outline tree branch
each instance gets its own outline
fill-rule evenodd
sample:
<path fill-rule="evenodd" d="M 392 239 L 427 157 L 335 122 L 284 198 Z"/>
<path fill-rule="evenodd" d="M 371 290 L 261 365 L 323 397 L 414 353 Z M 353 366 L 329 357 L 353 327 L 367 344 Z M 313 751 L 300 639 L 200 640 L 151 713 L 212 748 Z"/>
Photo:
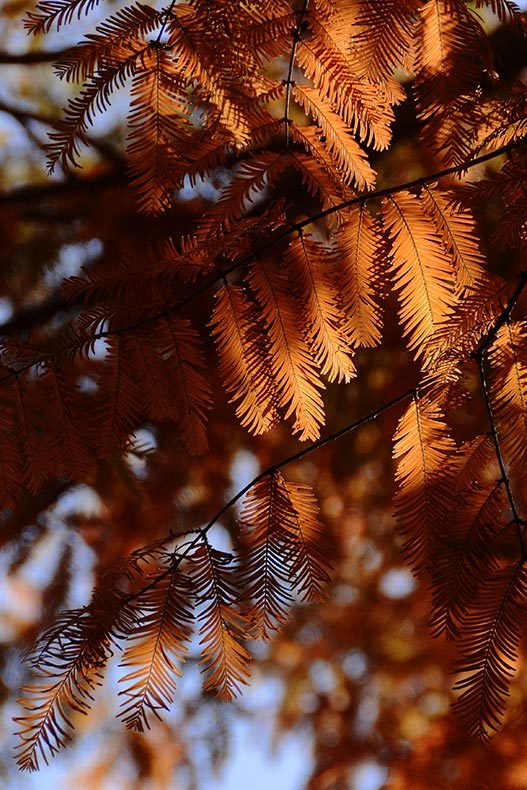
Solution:
<path fill-rule="evenodd" d="M 498 148 L 494 151 L 475 158 L 461 165 L 453 166 L 423 177 L 355 197 L 313 215 L 297 223 L 293 223 L 264 244 L 249 253 L 205 282 L 186 297 L 179 300 L 176 304 L 153 315 L 140 319 L 118 329 L 105 330 L 94 334 L 90 340 L 102 339 L 122 334 L 155 322 L 162 318 L 176 313 L 217 284 L 223 281 L 226 276 L 246 265 L 256 256 L 264 253 L 274 246 L 313 222 L 346 208 L 375 199 L 427 184 L 446 176 L 463 171 L 515 149 L 527 145 L 527 138 L 523 138 Z M 124 174 L 109 174 L 96 180 L 84 181 L 78 179 L 54 184 L 54 190 L 60 193 L 59 186 L 67 193 L 72 189 L 78 189 L 85 184 L 97 188 L 102 184 L 116 182 L 116 175 L 124 180 Z M 29 369 L 40 361 L 42 357 L 37 357 L 31 362 L 16 371 L 11 371 L 0 379 L 0 383 Z M 79 341 L 68 346 L 68 351 L 72 351 L 81 346 L 85 341 Z M 52 352 L 47 352 L 44 358 L 49 359 L 54 357 Z M 57 354 L 63 353 L 67 349 L 63 348 Z M 3 202 L 3 196 L 0 196 L 0 206 Z M 0 336 L 2 330 L 0 325 Z M 40 189 L 45 190 L 45 186 Z"/>
<path fill-rule="evenodd" d="M 295 63 L 296 53 L 300 37 L 302 24 L 307 11 L 309 0 L 304 0 L 303 5 L 298 14 L 298 20 L 294 31 L 292 48 L 287 75 L 285 82 L 286 87 L 285 100 L 284 118 L 286 141 L 286 150 L 289 150 L 290 144 L 290 128 L 289 130 L 290 118 L 291 90 L 294 83 L 292 77 Z"/>
<path fill-rule="evenodd" d="M 347 434 L 372 421 L 385 412 L 407 399 L 416 395 L 416 389 L 408 389 L 384 404 L 327 436 L 323 437 L 299 451 L 271 465 L 257 475 L 234 495 L 209 521 L 203 528 L 189 530 L 187 534 L 196 533 L 196 537 L 189 542 L 183 552 L 176 554 L 168 568 L 154 578 L 140 590 L 125 597 L 124 604 L 137 599 L 170 575 L 177 566 L 189 555 L 200 540 L 204 539 L 207 534 L 226 512 L 230 509 L 257 483 L 288 465 L 303 458 L 322 447 L 335 441 Z M 173 536 L 169 535 L 166 540 L 170 541 Z"/>
<path fill-rule="evenodd" d="M 474 355 L 478 365 L 479 376 L 492 436 L 497 461 L 516 529 L 521 550 L 521 558 L 524 563 L 527 559 L 527 548 L 525 544 L 524 533 L 525 522 L 520 516 L 512 491 L 510 481 L 501 449 L 498 429 L 496 424 L 490 391 L 485 371 L 486 353 L 492 345 L 499 331 L 509 320 L 522 292 L 527 284 L 527 271 L 522 271 L 517 284 L 506 306 L 494 324 L 482 339 Z"/>
<path fill-rule="evenodd" d="M 68 48 L 60 50 L 54 51 L 16 53 L 9 53 L 4 51 L 0 51 L 0 65 L 36 65 L 48 63 L 52 63 L 71 53 L 74 48 Z"/>
<path fill-rule="evenodd" d="M 0 206 L 14 205 L 34 202 L 46 199 L 58 199 L 71 196 L 100 190 L 109 186 L 125 186 L 127 182 L 126 174 L 122 172 L 110 171 L 92 178 L 83 178 L 71 177 L 63 181 L 24 186 L 0 195 Z"/>
<path fill-rule="evenodd" d="M 58 120 L 42 114 L 10 105 L 3 101 L 0 101 L 0 112 L 3 112 L 11 116 L 20 123 L 27 133 L 29 133 L 28 122 L 33 121 L 55 128 L 59 126 Z M 111 162 L 119 170 L 125 171 L 126 164 L 125 160 L 114 147 L 108 144 L 104 140 L 99 140 L 90 136 L 86 136 L 85 141 L 95 149 L 104 158 Z"/>

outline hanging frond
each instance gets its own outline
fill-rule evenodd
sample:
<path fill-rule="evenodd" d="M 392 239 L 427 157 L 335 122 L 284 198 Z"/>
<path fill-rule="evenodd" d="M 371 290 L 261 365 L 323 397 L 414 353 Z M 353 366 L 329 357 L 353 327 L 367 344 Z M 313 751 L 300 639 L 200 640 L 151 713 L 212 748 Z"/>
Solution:
<path fill-rule="evenodd" d="M 431 0 L 419 7 L 420 27 L 420 38 L 416 67 L 418 75 L 415 86 L 418 114 L 424 124 L 422 134 L 426 143 L 442 161 L 459 164 L 465 161 L 470 155 L 482 115 L 478 93 L 481 81 L 492 71 L 492 60 L 490 51 L 483 29 L 470 13 L 463 0 Z"/>
<path fill-rule="evenodd" d="M 340 274 L 339 282 L 341 310 L 345 318 L 345 330 L 353 346 L 373 347 L 381 341 L 381 312 L 379 303 L 384 296 L 386 286 L 382 284 L 381 269 L 384 253 L 384 245 L 378 221 L 372 216 L 363 203 L 349 211 L 335 235 Z"/>
<path fill-rule="evenodd" d="M 503 486 L 494 482 L 473 484 L 467 490 L 458 490 L 455 511 L 451 513 L 451 522 L 445 528 L 442 546 L 433 554 L 431 562 L 434 598 L 430 625 L 435 636 L 445 633 L 451 639 L 458 639 L 462 634 L 465 617 L 478 596 L 481 585 L 497 568 L 496 545 L 493 541 L 502 528 L 502 515 L 506 509 L 506 500 Z"/>
<path fill-rule="evenodd" d="M 485 270 L 485 259 L 479 247 L 475 223 L 471 212 L 467 209 L 460 206 L 455 206 L 448 194 L 432 186 L 426 186 L 421 193 L 424 210 L 436 224 L 437 230 L 443 241 L 445 249 L 451 254 L 456 276 L 456 285 L 461 292 L 472 291 L 476 290 L 488 277 Z"/>
<path fill-rule="evenodd" d="M 310 35 L 300 39 L 296 53 L 297 61 L 307 76 L 326 99 L 334 106 L 336 111 L 359 140 L 378 150 L 382 150 L 388 147 L 391 137 L 390 125 L 393 120 L 393 113 L 388 96 L 382 86 L 360 80 L 351 70 L 349 60 L 321 19 L 310 14 L 309 19 Z"/>
<path fill-rule="evenodd" d="M 525 34 L 525 28 L 523 22 L 523 17 L 521 9 L 514 0 L 475 0 L 475 7 L 478 9 L 486 6 L 490 8 L 493 12 L 503 24 L 511 24 L 516 32 Z"/>
<path fill-rule="evenodd" d="M 254 157 L 243 162 L 235 174 L 230 184 L 224 188 L 217 203 L 208 211 L 203 223 L 200 236 L 213 237 L 230 229 L 234 222 L 243 216 L 253 202 L 261 196 L 265 188 L 272 185 L 287 166 L 288 160 L 286 155 L 269 151 L 261 153 Z"/>
<path fill-rule="evenodd" d="M 328 377 L 329 381 L 350 381 L 356 373 L 351 357 L 351 351 L 345 329 L 345 319 L 338 302 L 339 290 L 336 263 L 329 250 L 303 235 L 299 235 L 289 246 L 284 257 L 284 267 L 297 289 L 301 305 L 301 316 L 305 339 L 315 363 L 322 373 Z"/>
<path fill-rule="evenodd" d="M 188 143 L 192 129 L 190 122 L 192 108 L 189 103 L 186 85 L 173 76 L 170 69 L 171 57 L 165 50 L 151 46 L 143 55 L 140 69 L 136 71 L 132 82 L 127 151 L 132 184 L 137 192 L 139 205 L 146 213 L 159 213 L 168 208 L 172 201 L 172 192 L 181 175 L 182 165 L 182 151 Z"/>
<path fill-rule="evenodd" d="M 330 567 L 329 560 L 330 552 L 328 538 L 319 520 L 317 503 L 309 486 L 286 482 L 279 472 L 274 472 L 251 488 L 245 500 L 241 513 L 240 551 L 242 564 L 242 584 L 248 604 L 247 613 L 255 638 L 269 639 L 287 620 L 294 600 L 319 602 L 325 599 Z"/>
<path fill-rule="evenodd" d="M 453 705 L 467 733 L 474 739 L 488 740 L 501 724 L 505 710 L 509 684 L 514 674 L 520 640 L 525 628 L 527 596 L 527 572 L 523 560 L 513 565 L 500 569 L 483 581 L 473 608 L 464 618 L 463 636 L 460 643 L 461 657 L 456 668 L 458 674 L 463 676 L 455 683 L 455 689 L 463 692 Z"/>
<path fill-rule="evenodd" d="M 399 422 L 394 437 L 393 455 L 398 462 L 396 475 L 398 490 L 395 499 L 395 512 L 399 530 L 403 540 L 403 553 L 417 574 L 427 568 L 430 558 L 441 536 L 444 524 L 449 515 L 452 494 L 454 490 L 455 459 L 457 447 L 438 407 L 426 400 L 414 398 Z"/>
<path fill-rule="evenodd" d="M 40 406 L 47 418 L 47 446 L 50 457 L 50 464 L 56 474 L 70 475 L 77 479 L 89 479 L 94 469 L 94 458 L 93 451 L 89 444 L 89 425 L 87 431 L 81 416 L 78 393 L 68 380 L 68 376 L 59 367 L 49 364 L 40 377 L 39 388 L 42 399 Z"/>
<path fill-rule="evenodd" d="M 89 128 L 93 123 L 97 112 L 102 112 L 108 108 L 113 92 L 118 88 L 122 88 L 134 72 L 137 63 L 148 48 L 144 45 L 136 49 L 127 48 L 126 54 L 117 59 L 109 59 L 86 84 L 79 96 L 71 99 L 65 110 L 65 118 L 56 124 L 56 131 L 49 133 L 50 142 L 45 146 L 48 154 L 48 169 L 51 174 L 58 162 L 65 171 L 77 166 L 81 151 L 80 144 L 85 142 Z"/>
<path fill-rule="evenodd" d="M 527 462 L 527 327 L 524 322 L 506 323 L 499 332 L 490 350 L 490 357 L 492 370 L 491 385 L 492 403 L 497 423 L 501 448 L 507 465 L 515 472 L 524 475 Z"/>
<path fill-rule="evenodd" d="M 414 57 L 416 16 L 421 4 L 420 0 L 359 0 L 358 7 L 350 32 L 350 51 L 353 70 L 363 79 L 375 82 L 383 82 L 389 79 L 397 68 L 402 68 L 407 74 L 411 72 Z"/>
<path fill-rule="evenodd" d="M 104 67 L 105 61 L 111 62 L 115 60 L 116 52 L 125 51 L 130 41 L 141 41 L 161 23 L 163 13 L 152 7 L 140 3 L 136 4 L 120 9 L 108 17 L 95 28 L 95 32 L 89 35 L 80 43 L 61 54 L 54 68 L 55 73 L 62 79 L 68 82 L 80 82 L 87 79 L 99 68 Z"/>
<path fill-rule="evenodd" d="M 131 437 L 141 418 L 140 404 L 141 400 L 135 373 L 124 351 L 125 342 L 121 336 L 114 336 L 108 339 L 108 350 L 99 377 L 99 396 L 94 407 L 94 423 L 97 427 L 97 447 L 102 458 L 116 455 L 128 447 Z"/>
<path fill-rule="evenodd" d="M 350 130 L 337 113 L 333 111 L 328 101 L 321 97 L 317 90 L 303 86 L 294 85 L 293 94 L 306 113 L 314 118 L 320 130 L 320 135 L 325 145 L 333 156 L 339 169 L 347 183 L 352 184 L 360 191 L 374 188 L 375 183 L 375 174 L 368 161 L 366 154 L 354 139 Z"/>
<path fill-rule="evenodd" d="M 160 346 L 173 383 L 176 401 L 176 408 L 178 413 L 177 424 L 188 450 L 191 454 L 198 455 L 205 453 L 208 447 L 206 432 L 207 417 L 212 404 L 210 387 L 205 376 L 206 364 L 200 335 L 188 319 L 174 318 L 168 315 L 162 323 L 162 334 L 159 340 Z"/>
<path fill-rule="evenodd" d="M 119 680 L 125 687 L 118 693 L 124 697 L 120 715 L 127 727 L 142 732 L 149 727 L 149 714 L 160 718 L 159 710 L 168 710 L 173 701 L 176 679 L 181 675 L 180 664 L 184 661 L 192 631 L 193 613 L 189 605 L 190 587 L 188 577 L 176 566 L 166 569 L 158 568 L 145 578 L 146 588 L 130 608 L 131 631 L 126 634 L 126 645 L 120 665 L 130 670 Z M 167 574 L 160 580 L 152 584 L 165 569 Z M 175 558 L 170 554 L 166 561 L 173 565 Z"/>
<path fill-rule="evenodd" d="M 254 306 L 245 293 L 242 286 L 226 284 L 216 294 L 216 302 L 211 321 L 212 334 L 216 341 L 220 360 L 220 368 L 231 402 L 237 402 L 236 413 L 242 425 L 256 435 L 263 433 L 270 429 L 276 420 L 274 404 L 273 382 L 268 369 L 265 341 L 265 335 L 254 319 Z"/>
<path fill-rule="evenodd" d="M 442 324 L 447 324 L 452 311 L 453 296 L 455 287 L 455 274 L 451 263 L 446 256 L 434 225 L 424 212 L 421 199 L 408 192 L 400 192 L 396 195 L 384 200 L 382 205 L 384 226 L 391 240 L 390 252 L 394 284 L 399 296 L 400 306 L 400 318 L 407 340 L 408 348 L 415 351 L 416 356 L 426 355 L 428 344 Z"/>
<path fill-rule="evenodd" d="M 298 296 L 291 289 L 286 273 L 282 270 L 269 272 L 263 263 L 257 263 L 250 268 L 249 283 L 261 307 L 263 321 L 268 337 L 269 362 L 276 389 L 276 405 L 286 410 L 285 419 L 294 414 L 293 432 L 300 434 L 301 440 L 318 438 L 320 427 L 324 421 L 323 402 L 319 392 L 323 387 L 303 334 L 303 329 L 299 324 L 300 308 Z"/>
<path fill-rule="evenodd" d="M 121 598 L 117 593 L 96 592 L 90 605 L 81 609 L 64 612 L 58 618 L 55 624 L 40 636 L 30 654 L 31 667 L 39 682 L 22 688 L 28 695 L 19 701 L 28 713 L 14 719 L 21 728 L 17 734 L 20 739 L 17 758 L 21 770 L 38 771 L 40 758 L 47 764 L 49 759 L 71 739 L 71 730 L 75 727 L 74 715 L 81 714 L 86 715 L 92 703 L 94 691 L 100 683 L 106 663 L 113 653 L 113 648 L 121 631 L 127 627 L 127 614 Z"/>
<path fill-rule="evenodd" d="M 54 26 L 57 30 L 64 25 L 69 24 L 76 18 L 80 20 L 82 16 L 88 14 L 97 7 L 99 0 L 40 0 L 36 8 L 36 12 L 28 12 L 24 24 L 26 30 L 30 33 L 35 34 L 48 33 Z"/>
<path fill-rule="evenodd" d="M 251 488 L 244 501 L 240 516 L 241 527 L 240 536 L 241 582 L 247 604 L 247 616 L 254 639 L 269 639 L 287 621 L 294 599 L 289 560 L 294 551 L 295 535 L 295 514 L 291 513 L 290 500 L 285 489 L 285 482 L 279 472 L 268 476 Z"/>
<path fill-rule="evenodd" d="M 329 571 L 331 567 L 329 559 L 330 555 L 329 542 L 324 528 L 320 521 L 318 504 L 309 485 L 294 483 L 284 483 L 284 489 L 287 493 L 290 503 L 289 507 L 295 518 L 295 545 L 291 552 L 291 577 L 300 600 L 311 602 L 320 602 L 325 599 L 327 586 L 330 581 Z"/>
<path fill-rule="evenodd" d="M 299 175 L 303 184 L 311 196 L 319 200 L 324 210 L 337 207 L 346 196 L 343 190 L 344 184 L 334 175 L 330 169 L 323 164 L 318 156 L 310 156 L 300 152 L 291 152 L 284 155 L 284 159 Z M 336 211 L 326 219 L 331 224 L 338 224 L 340 220 L 340 212 Z M 300 130 L 304 133 L 309 132 L 309 127 L 304 127 Z"/>
<path fill-rule="evenodd" d="M 508 145 L 524 138 L 527 133 L 527 87 L 521 83 L 513 85 L 511 95 L 503 99 L 499 99 L 489 103 L 488 108 L 480 134 L 480 141 L 475 151 L 476 153 Z"/>
<path fill-rule="evenodd" d="M 208 691 L 214 691 L 221 700 L 232 700 L 241 690 L 242 686 L 248 683 L 250 655 L 243 644 L 243 640 L 250 638 L 250 631 L 244 617 L 237 604 L 238 596 L 238 571 L 231 554 L 213 549 L 204 536 L 188 559 L 190 564 L 189 575 L 196 604 L 196 620 L 200 624 L 199 632 L 202 657 L 200 661 L 205 678 L 204 689 Z"/>

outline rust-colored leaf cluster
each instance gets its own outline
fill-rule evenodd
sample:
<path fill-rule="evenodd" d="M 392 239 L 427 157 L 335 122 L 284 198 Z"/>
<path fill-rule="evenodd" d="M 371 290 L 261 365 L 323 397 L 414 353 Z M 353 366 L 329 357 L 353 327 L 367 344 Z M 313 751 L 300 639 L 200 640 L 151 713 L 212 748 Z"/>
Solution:
<path fill-rule="evenodd" d="M 527 270 L 521 268 L 527 228 L 526 85 L 502 81 L 480 13 L 486 6 L 521 39 L 526 34 L 525 18 L 513 2 L 449 0 L 267 0 L 262 2 L 191 0 L 155 8 L 137 2 L 108 15 L 79 45 L 62 53 L 54 69 L 61 80 L 82 85 L 48 135 L 48 167 L 74 182 L 73 169 L 82 165 L 96 116 L 128 95 L 127 139 L 121 151 L 139 212 L 149 216 L 157 232 L 128 258 L 105 256 L 63 282 L 63 293 L 73 315 L 57 327 L 5 339 L 0 360 L 0 484 L 4 507 L 15 509 L 56 477 L 95 485 L 105 467 L 134 450 L 134 434 L 142 427 L 176 433 L 191 457 L 209 453 L 209 416 L 224 409 L 266 449 L 260 471 L 210 518 L 175 531 L 170 523 L 157 525 L 166 536 L 139 549 L 151 536 L 138 535 L 129 558 L 104 576 L 90 604 L 64 613 L 38 638 L 30 659 L 39 681 L 25 688 L 18 760 L 22 769 L 35 770 L 69 740 L 76 713 L 84 713 L 115 646 L 122 648 L 121 717 L 128 728 L 142 731 L 174 701 L 176 683 L 195 634 L 205 689 L 228 701 L 249 681 L 250 640 L 270 638 L 285 625 L 296 602 L 323 602 L 338 553 L 309 484 L 284 479 L 280 470 L 403 403 L 405 409 L 394 432 L 395 512 L 403 554 L 415 573 L 428 579 L 432 592 L 431 630 L 456 642 L 459 652 L 456 708 L 467 735 L 487 740 L 501 725 L 527 619 L 527 550 L 521 509 L 527 462 L 527 345 L 525 292 Z M 390 352 L 396 344 L 408 381 L 357 418 L 322 435 L 327 404 L 337 391 L 369 384 L 363 359 Z M 25 20 L 29 33 L 44 35 L 94 10 L 95 0 L 42 0 Z M 308 445 L 288 455 L 262 437 L 284 423 Z M 414 160 L 390 167 L 409 154 L 397 137 L 396 123 L 412 101 Z M 227 547 L 216 548 L 213 527 L 246 495 Z M 471 397 L 487 420 L 460 425 L 459 414 Z M 497 265 L 496 249 L 515 250 L 514 263 L 505 271 Z M 187 227 L 172 221 L 187 200 L 194 207 Z M 489 205 L 497 207 L 491 235 L 481 231 Z"/>

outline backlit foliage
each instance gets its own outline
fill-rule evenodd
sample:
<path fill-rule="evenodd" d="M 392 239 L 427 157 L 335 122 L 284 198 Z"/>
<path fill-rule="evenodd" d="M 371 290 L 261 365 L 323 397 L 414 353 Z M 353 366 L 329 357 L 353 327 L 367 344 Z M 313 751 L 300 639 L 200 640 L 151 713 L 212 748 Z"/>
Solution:
<path fill-rule="evenodd" d="M 251 640 L 275 637 L 299 601 L 321 604 L 331 588 L 331 569 L 338 561 L 337 541 L 325 527 L 311 485 L 282 477 L 282 469 L 392 409 L 403 409 L 393 439 L 396 486 L 394 508 L 403 557 L 432 586 L 431 632 L 452 639 L 459 648 L 456 709 L 466 735 L 486 740 L 501 726 L 527 620 L 527 555 L 522 514 L 527 456 L 527 350 L 524 253 L 527 222 L 526 87 L 501 78 L 479 11 L 487 7 L 521 39 L 526 22 L 514 2 L 447 0 L 191 0 L 153 7 L 137 3 L 110 10 L 79 45 L 58 54 L 56 77 L 77 87 L 47 141 L 48 170 L 70 180 L 86 159 L 98 115 L 128 101 L 127 138 L 121 147 L 131 191 L 154 233 L 97 261 L 63 283 L 67 321 L 5 338 L 1 356 L 0 472 L 3 506 L 14 511 L 57 479 L 93 484 L 136 448 L 135 435 L 146 424 L 163 436 L 174 429 L 189 456 L 208 456 L 210 416 L 225 408 L 254 438 L 288 425 L 295 438 L 313 443 L 287 456 L 275 447 L 256 478 L 231 496 L 212 518 L 174 529 L 172 504 L 154 504 L 143 534 L 129 539 L 130 554 L 106 568 L 91 602 L 48 623 L 29 655 L 39 681 L 24 687 L 18 757 L 20 768 L 34 771 L 70 739 L 76 713 L 86 713 L 109 658 L 121 649 L 121 717 L 127 727 L 141 732 L 171 706 L 193 640 L 198 643 L 205 690 L 231 701 L 249 681 Z M 386 354 L 395 342 L 407 366 L 401 386 L 344 426 L 326 429 L 325 391 L 368 384 L 362 365 L 367 353 Z M 96 0 L 42 0 L 25 18 L 28 33 L 45 36 L 95 11 Z M 411 145 L 422 152 L 390 180 L 390 158 L 401 154 L 394 131 L 400 107 L 411 104 L 417 131 Z M 231 525 L 228 546 L 215 546 L 215 527 L 244 496 L 237 526 Z M 207 185 L 211 188 L 189 223 L 171 219 Z M 470 398 L 485 410 L 487 423 L 459 419 Z M 504 272 L 495 263 L 502 247 L 514 250 L 514 265 Z M 491 236 L 482 230 L 488 205 L 499 207 Z M 215 368 L 221 376 L 223 393 L 213 401 Z M 152 523 L 161 537 L 146 546 Z"/>

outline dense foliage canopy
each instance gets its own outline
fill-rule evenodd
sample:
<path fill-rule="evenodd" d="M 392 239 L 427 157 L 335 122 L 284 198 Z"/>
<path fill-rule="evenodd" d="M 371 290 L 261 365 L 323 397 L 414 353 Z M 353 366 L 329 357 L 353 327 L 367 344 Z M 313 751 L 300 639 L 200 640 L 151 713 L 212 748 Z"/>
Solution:
<path fill-rule="evenodd" d="M 35 771 L 71 739 L 94 704 L 108 665 L 115 676 L 123 738 L 142 782 L 151 777 L 168 787 L 182 766 L 192 766 L 192 738 L 181 725 L 204 709 L 221 716 L 250 683 L 251 665 L 284 681 L 276 722 L 283 730 L 308 722 L 314 739 L 313 788 L 355 787 L 352 771 L 367 757 L 388 768 L 385 787 L 476 787 L 485 761 L 485 783 L 511 789 L 527 784 L 522 750 L 527 682 L 519 670 L 527 615 L 527 465 L 527 158 L 526 18 L 512 0 L 196 0 L 152 5 L 91 0 L 42 0 L 35 8 L 8 2 L 1 67 L 9 75 L 0 108 L 24 156 L 4 158 L 2 296 L 7 319 L 0 328 L 0 476 L 3 559 L 10 594 L 25 588 L 35 611 L 26 620 L 15 610 L 4 641 L 6 699 L 12 648 L 26 648 L 28 675 L 16 715 L 19 768 Z M 177 697 L 187 669 L 203 676 L 200 706 Z M 17 54 L 23 26 L 33 44 Z M 209 755 L 225 751 L 208 731 Z M 92 756 L 99 776 L 108 770 Z M 172 747 L 162 758 L 163 737 Z"/>

